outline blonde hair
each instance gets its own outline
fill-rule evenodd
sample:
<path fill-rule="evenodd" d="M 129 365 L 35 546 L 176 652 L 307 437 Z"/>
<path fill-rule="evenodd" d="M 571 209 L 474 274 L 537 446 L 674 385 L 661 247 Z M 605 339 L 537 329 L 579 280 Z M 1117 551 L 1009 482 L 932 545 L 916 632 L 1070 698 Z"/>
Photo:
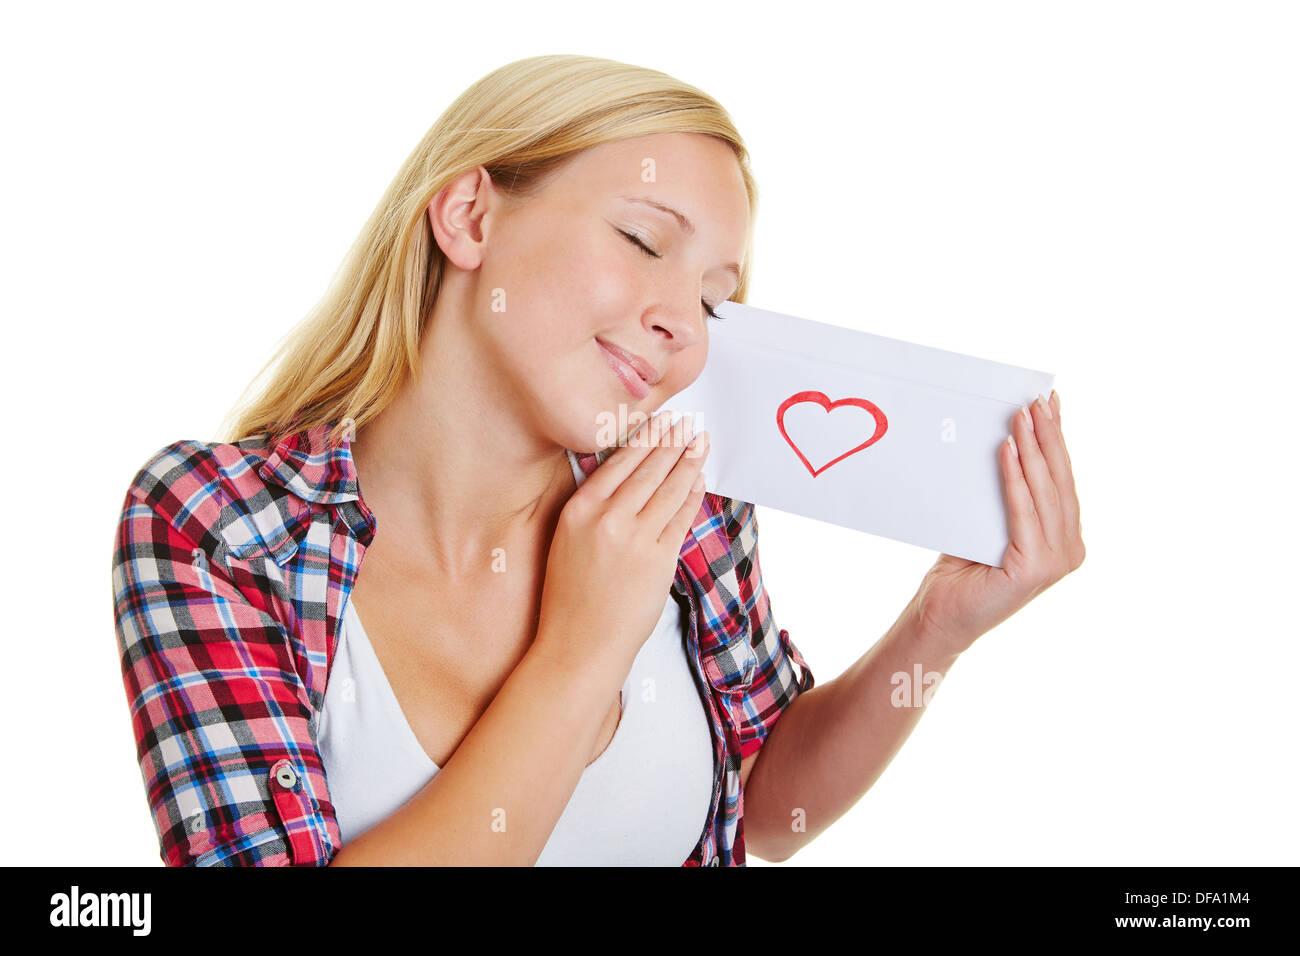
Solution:
<path fill-rule="evenodd" d="M 463 173 L 483 165 L 497 187 L 514 197 L 527 196 L 559 165 L 578 152 L 606 142 L 654 133 L 685 132 L 708 134 L 725 141 L 735 151 L 749 199 L 751 224 L 738 287 L 731 300 L 744 303 L 748 286 L 757 195 L 747 151 L 726 110 L 706 93 L 659 71 L 600 58 L 576 55 L 547 55 L 518 60 L 492 71 L 465 90 L 435 122 L 401 167 L 338 268 L 324 296 L 287 335 L 254 380 L 254 384 L 274 365 L 276 370 L 254 399 L 244 402 L 252 383 L 223 423 L 221 442 L 264 436 L 273 444 L 286 436 L 331 422 L 329 444 L 378 415 L 394 399 L 408 371 L 417 377 L 420 336 L 439 290 L 445 257 L 434 239 L 426 211 L 435 194 Z"/>

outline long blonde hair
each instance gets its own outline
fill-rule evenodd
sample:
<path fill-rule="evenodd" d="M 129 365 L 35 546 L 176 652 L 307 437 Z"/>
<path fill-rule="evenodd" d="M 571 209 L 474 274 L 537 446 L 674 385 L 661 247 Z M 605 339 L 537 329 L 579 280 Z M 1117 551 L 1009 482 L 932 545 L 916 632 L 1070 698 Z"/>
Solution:
<path fill-rule="evenodd" d="M 565 160 L 581 150 L 619 139 L 664 132 L 696 132 L 719 137 L 735 151 L 749 199 L 750 226 L 739 284 L 731 300 L 744 303 L 748 285 L 757 194 L 746 149 L 726 110 L 709 95 L 660 71 L 582 55 L 547 55 L 518 60 L 492 71 L 464 91 L 436 121 L 401 167 L 338 268 L 324 296 L 287 335 L 223 422 L 221 442 L 263 436 L 274 443 L 291 434 L 335 421 L 328 437 L 332 446 L 351 427 L 360 428 L 394 399 L 408 372 L 418 377 L 419 340 L 439 290 L 445 258 L 434 238 L 425 210 L 435 195 L 458 176 L 482 165 L 496 186 L 514 197 L 526 196 Z M 242 400 L 272 365 L 276 369 L 254 399 Z"/>

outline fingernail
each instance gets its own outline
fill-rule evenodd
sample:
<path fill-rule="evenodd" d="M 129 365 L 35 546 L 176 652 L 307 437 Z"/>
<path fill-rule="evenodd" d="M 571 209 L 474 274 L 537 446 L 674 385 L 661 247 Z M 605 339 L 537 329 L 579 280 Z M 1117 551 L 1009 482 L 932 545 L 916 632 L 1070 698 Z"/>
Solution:
<path fill-rule="evenodd" d="M 1046 400 L 1040 393 L 1037 399 L 1039 405 L 1048 420 L 1053 420 L 1053 415 L 1051 409 Z"/>
<path fill-rule="evenodd" d="M 1021 411 L 1029 425 L 1030 429 L 1033 430 L 1033 420 L 1027 404 L 1023 404 L 1021 410 Z"/>
<path fill-rule="evenodd" d="M 1008 435 L 1007 442 L 1010 446 L 1014 454 L 1018 457 L 1018 450 L 1013 436 Z"/>

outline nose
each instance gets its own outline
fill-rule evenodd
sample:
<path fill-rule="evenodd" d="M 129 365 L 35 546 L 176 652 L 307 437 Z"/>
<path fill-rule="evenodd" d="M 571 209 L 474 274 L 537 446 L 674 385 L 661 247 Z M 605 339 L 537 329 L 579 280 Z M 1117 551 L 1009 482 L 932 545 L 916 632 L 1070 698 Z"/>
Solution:
<path fill-rule="evenodd" d="M 645 315 L 646 327 L 655 335 L 664 339 L 664 347 L 674 351 L 685 349 L 705 340 L 707 333 L 706 318 L 699 291 L 684 295 L 685 305 L 678 305 L 676 296 L 672 305 L 663 305 L 649 309 Z"/>

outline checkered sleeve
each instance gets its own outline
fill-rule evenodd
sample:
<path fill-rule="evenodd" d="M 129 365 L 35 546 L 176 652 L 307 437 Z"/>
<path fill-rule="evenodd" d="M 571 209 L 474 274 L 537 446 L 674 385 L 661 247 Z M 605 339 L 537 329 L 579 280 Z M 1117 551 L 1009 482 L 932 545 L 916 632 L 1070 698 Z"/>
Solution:
<path fill-rule="evenodd" d="M 171 520 L 179 514 L 192 516 L 194 500 L 215 483 L 194 479 L 195 461 L 171 446 L 142 469 L 129 488 L 116 528 L 112 569 L 116 629 L 121 668 L 140 769 L 165 865 L 324 865 L 339 842 L 332 813 L 325 814 L 317 794 L 325 793 L 323 767 L 310 735 L 308 693 L 294 666 L 285 630 L 247 581 L 241 591 L 232 572 L 208 556 L 214 543 L 203 533 L 204 548 Z M 168 489 L 164 476 L 180 476 L 183 491 Z"/>
<path fill-rule="evenodd" d="M 778 719 L 797 695 L 814 687 L 815 679 L 811 669 L 785 629 L 777 629 L 772 613 L 770 598 L 763 584 L 758 551 L 758 528 L 755 506 L 751 503 L 737 501 L 729 523 L 734 527 L 733 548 L 737 554 L 736 570 L 742 607 L 749 620 L 750 641 L 755 658 L 754 676 L 735 706 L 742 758 L 758 751 Z"/>

